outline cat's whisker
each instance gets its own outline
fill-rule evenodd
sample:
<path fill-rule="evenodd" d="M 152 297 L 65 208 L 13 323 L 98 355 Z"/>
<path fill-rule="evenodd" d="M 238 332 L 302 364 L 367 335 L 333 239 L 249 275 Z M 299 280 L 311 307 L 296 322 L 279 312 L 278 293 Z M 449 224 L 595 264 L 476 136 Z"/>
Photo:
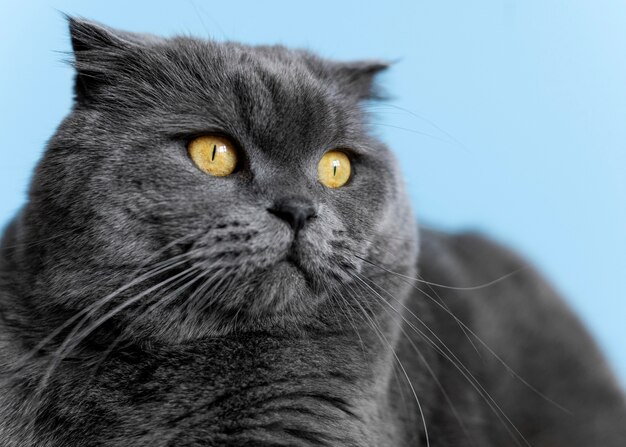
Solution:
<path fill-rule="evenodd" d="M 452 314 L 452 311 L 446 302 L 442 298 L 432 285 L 424 284 L 430 291 L 434 296 L 433 298 L 429 293 L 424 290 L 420 288 L 423 294 L 427 296 L 433 301 L 435 301 L 435 297 L 438 302 L 448 310 L 447 314 Z M 473 349 L 476 353 L 478 357 L 482 358 L 483 356 L 465 327 L 461 324 L 459 319 L 454 319 L 455 323 L 463 333 L 466 339 L 470 344 Z M 418 271 L 417 277 L 423 280 L 421 276 Z M 391 276 L 395 279 L 396 278 L 403 280 L 403 279 L 396 276 Z"/>
<path fill-rule="evenodd" d="M 388 340 L 381 328 L 375 323 L 372 316 L 368 315 L 367 311 L 360 304 L 358 299 L 353 300 L 362 311 L 362 313 L 368 320 L 372 322 L 372 326 L 376 332 L 382 337 L 382 341 L 387 345 L 396 361 L 400 367 L 411 390 L 419 411 L 424 429 L 424 434 L 426 442 L 426 446 L 430 447 L 430 438 L 429 438 L 425 414 L 412 382 L 409 377 L 407 372 L 403 365 L 392 344 Z M 358 279 L 355 275 L 354 277 Z"/>
<path fill-rule="evenodd" d="M 190 321 L 191 315 L 195 313 L 191 311 L 197 307 L 197 299 L 202 296 L 207 289 L 212 277 L 215 275 L 215 272 L 212 273 L 209 269 L 203 268 L 198 277 L 198 279 L 203 281 L 195 289 L 190 295 L 190 296 L 186 298 L 185 303 L 181 307 L 181 315 L 184 315 L 184 322 Z M 210 277 L 206 279 L 208 275 Z"/>
<path fill-rule="evenodd" d="M 368 284 L 365 278 L 357 273 L 352 276 L 370 291 L 369 296 L 374 293 L 373 297 L 377 299 L 381 309 L 388 315 L 392 317 L 390 321 L 394 322 L 393 316 L 387 308 L 383 304 L 391 308 L 391 309 L 401 320 L 400 322 L 396 322 L 398 329 L 402 332 L 426 367 L 444 395 L 446 399 L 463 430 L 467 430 L 466 429 L 455 408 L 445 390 L 435 375 L 430 366 L 421 352 L 403 328 L 403 323 L 407 324 L 423 338 L 439 351 L 439 350 L 432 340 L 423 334 L 423 332 L 411 325 L 411 323 L 396 309 L 392 306 L 375 290 Z"/>
<path fill-rule="evenodd" d="M 500 421 L 513 439 L 519 446 L 520 444 L 515 433 L 529 446 L 528 442 L 493 398 L 484 388 L 473 374 L 469 370 L 433 331 L 419 318 L 412 314 L 441 344 L 449 354 L 447 354 L 429 337 L 407 320 L 405 316 L 384 299 L 380 294 L 367 284 L 365 278 L 357 277 L 376 295 L 383 309 L 382 303 L 386 305 L 400 317 L 402 322 L 415 331 L 420 337 L 426 341 L 441 355 L 455 367 L 478 393 Z M 409 310 L 391 294 L 382 287 L 378 286 L 383 292 L 396 301 L 407 310 Z M 408 336 L 402 327 L 402 323 L 399 323 L 399 327 L 404 334 Z M 410 343 L 414 345 L 409 336 Z M 508 426 L 512 427 L 513 431 Z M 384 310 L 389 313 L 386 309 Z"/>
<path fill-rule="evenodd" d="M 278 45 L 261 45 L 119 31 L 86 19 L 68 17 L 74 74 L 73 107 L 48 143 L 31 181 L 27 202 L 2 235 L 0 249 L 0 380 L 12 375 L 10 383 L 0 382 L 0 444 L 66 446 L 121 443 L 264 445 L 503 445 L 521 447 L 550 444 L 618 446 L 626 433 L 626 401 L 592 339 L 551 288 L 517 256 L 473 233 L 453 234 L 418 227 L 404 169 L 377 129 L 457 151 L 466 146 L 435 123 L 409 110 L 378 102 L 386 98 L 377 81 L 393 61 L 375 60 L 340 61 Z M 197 0 L 186 0 L 207 33 L 219 29 Z M 568 418 L 539 397 L 567 412 L 538 390 L 570 405 L 576 414 Z"/>
<path fill-rule="evenodd" d="M 18 248 L 30 248 L 44 243 L 53 240 L 72 234 L 80 234 L 80 232 L 76 230 L 68 230 L 59 233 L 55 235 L 48 237 L 39 239 L 25 243 L 10 245 L 3 247 L 4 249 L 11 250 Z"/>
<path fill-rule="evenodd" d="M 423 338 L 430 343 L 430 345 L 453 365 L 463 376 L 478 393 L 498 418 L 517 445 L 521 445 L 519 441 L 509 426 L 510 425 L 513 429 L 529 447 L 530 445 L 518 429 L 510 420 L 488 392 L 482 386 L 473 375 L 453 353 L 441 342 L 452 357 L 442 351 L 440 347 L 435 344 L 432 340 L 421 331 L 413 325 L 400 313 L 375 291 L 368 286 L 380 298 L 381 302 L 388 305 L 400 318 Z M 434 334 L 425 323 L 422 323 L 430 332 Z M 439 339 L 436 335 L 435 338 Z"/>
<path fill-rule="evenodd" d="M 476 346 L 473 341 L 467 333 L 464 327 L 457 322 L 456 324 L 458 325 L 460 329 L 464 334 L 466 338 L 473 348 L 477 353 L 477 355 L 481 356 L 480 352 Z M 449 309 L 447 305 L 436 292 L 431 285 L 426 284 L 434 293 L 439 300 L 442 305 Z M 382 246 L 382 250 L 391 255 L 395 258 L 395 254 Z M 356 257 L 365 261 L 365 262 L 373 265 L 374 264 L 370 261 L 355 255 Z M 417 278 L 421 281 L 425 282 L 418 272 Z M 397 275 L 393 275 L 392 278 L 397 278 Z M 424 290 L 423 292 L 425 295 L 426 293 Z M 386 274 L 387 272 L 382 271 Z"/>
<path fill-rule="evenodd" d="M 413 283 L 414 280 L 428 286 L 439 300 L 438 306 L 444 306 L 448 314 L 454 317 L 456 323 L 464 334 L 470 344 L 480 357 L 481 356 L 480 352 L 473 341 L 468 334 L 467 327 L 463 322 L 454 315 L 447 305 L 433 288 L 436 285 L 448 289 L 452 289 L 464 291 L 467 290 L 475 290 L 492 285 L 507 278 L 518 272 L 515 271 L 487 283 L 468 288 L 464 288 L 437 284 L 424 280 L 418 273 L 416 278 L 409 277 L 385 268 L 378 264 L 354 254 L 354 256 L 363 261 L 378 268 L 387 273 L 391 274 L 395 277 L 402 279 L 413 288 L 425 295 L 431 300 L 435 302 L 437 301 L 425 291 L 417 287 Z"/>
<path fill-rule="evenodd" d="M 96 301 L 74 316 L 82 316 L 83 318 L 75 325 L 70 333 L 66 337 L 66 341 L 72 338 L 81 327 L 98 311 L 111 301 L 117 297 L 122 293 L 135 286 L 158 275 L 162 274 L 172 269 L 182 266 L 188 262 L 186 252 L 185 254 L 176 256 L 160 263 L 144 274 L 139 277 L 132 280 L 108 295 Z"/>
<path fill-rule="evenodd" d="M 14 367 L 17 371 L 65 330 L 82 317 L 83 319 L 77 323 L 78 327 L 88 318 L 96 312 L 100 308 L 120 294 L 144 281 L 175 267 L 183 264 L 187 261 L 174 262 L 178 259 L 185 256 L 183 254 L 159 263 L 149 271 L 136 278 L 108 295 L 96 301 L 79 311 L 50 333 L 19 359 L 15 363 Z"/>
<path fill-rule="evenodd" d="M 413 277 L 394 272 L 386 268 L 375 263 L 368 259 L 353 253 L 353 256 L 367 263 L 396 276 L 402 277 L 408 280 L 415 281 L 424 284 L 445 289 L 463 291 L 470 291 L 484 289 L 506 280 L 513 276 L 518 274 L 521 272 L 531 267 L 527 266 L 523 266 L 497 278 L 488 282 L 466 287 L 447 285 L 424 280 L 417 277 Z"/>
<path fill-rule="evenodd" d="M 572 411 L 568 409 L 544 394 L 522 377 L 510 366 L 466 324 L 455 315 L 449 308 L 438 301 L 426 292 L 410 281 L 421 281 L 416 278 L 412 278 L 390 270 L 371 261 L 363 259 L 364 261 L 382 270 L 399 278 L 405 282 L 411 287 L 420 292 L 450 316 L 458 324 L 466 331 L 474 337 L 507 371 L 524 385 L 544 400 L 560 409 L 562 411 L 572 415 Z M 523 267 L 506 275 L 508 277 L 528 267 Z M 496 281 L 500 281 L 504 278 L 500 276 L 497 280 L 491 281 L 489 285 L 493 285 Z M 437 284 L 426 282 L 427 285 L 438 286 Z M 477 286 L 469 290 L 475 290 L 483 286 Z M 409 309 L 406 310 L 416 317 Z M 462 288 L 458 290 L 467 290 Z"/>
<path fill-rule="evenodd" d="M 473 341 L 462 326 L 458 322 L 456 323 L 464 334 L 469 343 L 470 343 L 479 356 L 481 356 L 480 352 L 475 345 Z M 445 303 L 432 287 L 433 286 L 427 285 L 433 291 L 435 295 L 444 306 L 449 307 Z M 393 257 L 397 256 L 392 251 L 384 247 L 378 247 Z M 423 280 L 418 273 L 417 276 L 420 280 Z M 395 275 L 392 277 L 395 278 Z"/>
<path fill-rule="evenodd" d="M 454 366 L 480 395 L 509 432 L 513 439 L 517 439 L 504 420 L 523 438 L 522 434 L 503 411 L 499 405 L 491 395 L 486 391 L 482 385 L 470 371 L 446 345 L 428 326 L 423 320 L 418 317 L 392 295 L 385 291 L 389 297 L 396 301 L 431 333 L 436 340 L 441 343 L 441 347 L 435 343 L 432 339 L 410 322 L 378 293 L 368 286 L 379 298 L 382 303 L 386 304 L 397 313 L 404 322 L 430 344 L 434 349 Z M 523 439 L 527 444 L 527 440 Z"/>
<path fill-rule="evenodd" d="M 330 285 L 332 290 L 329 290 L 328 284 L 324 283 L 324 287 L 326 291 L 327 296 L 335 303 L 344 316 L 346 320 L 350 325 L 354 331 L 358 338 L 363 354 L 365 354 L 365 346 L 362 338 L 360 332 L 356 326 L 355 322 L 347 308 L 346 300 L 343 296 L 341 292 L 334 284 Z"/>
<path fill-rule="evenodd" d="M 402 397 L 404 407 L 408 415 L 409 409 L 408 401 L 406 398 L 405 393 L 405 389 L 402 385 L 402 381 L 398 372 L 395 367 L 394 369 L 393 367 L 392 372 L 395 380 L 398 385 L 398 389 L 400 390 L 401 399 Z M 353 303 L 357 300 L 362 299 L 354 288 L 350 283 L 346 283 L 346 285 L 350 290 Z M 348 300 L 345 297 L 344 299 L 342 294 L 338 294 L 348 306 L 349 304 Z M 356 314 L 360 316 L 360 311 Z M 364 320 L 367 324 L 367 321 L 362 319 L 363 322 Z M 355 310 L 353 306 L 350 307 Z"/>
<path fill-rule="evenodd" d="M 191 239 L 195 239 L 203 233 L 199 230 L 198 232 L 194 232 L 175 239 L 157 250 L 150 256 L 148 257 L 140 267 L 141 269 L 147 265 L 154 259 L 168 250 L 182 243 Z M 197 247 L 196 249 L 186 250 L 182 253 L 176 256 L 180 256 L 188 255 L 196 253 L 200 251 Z"/>
<path fill-rule="evenodd" d="M 195 282 L 201 278 L 198 274 L 194 277 L 196 270 L 192 270 L 187 274 L 180 278 L 176 281 L 166 286 L 166 290 L 170 290 L 181 282 L 188 281 L 174 291 L 169 293 L 162 298 L 157 298 L 155 303 L 151 305 L 148 309 L 143 311 L 139 316 L 135 317 L 133 322 L 109 345 L 99 361 L 94 365 L 92 378 L 94 377 L 100 367 L 106 360 L 113 350 L 127 337 L 127 333 L 131 332 L 136 327 L 137 323 L 142 321 L 147 316 L 159 307 L 164 307 L 170 302 L 180 296 L 181 293 Z M 193 277 L 190 281 L 189 277 Z"/>
<path fill-rule="evenodd" d="M 222 297 L 231 290 L 230 288 L 232 284 L 238 277 L 238 273 L 233 271 L 232 266 L 221 266 L 214 270 L 212 265 L 202 267 L 203 271 L 201 277 L 206 278 L 187 299 L 181 312 L 185 314 L 185 322 L 193 321 L 197 317 L 203 314 L 212 305 L 219 302 Z M 239 316 L 241 308 L 238 308 L 235 317 Z"/>
<path fill-rule="evenodd" d="M 473 442 L 465 424 L 461 418 L 454 404 L 424 355 L 403 327 L 405 323 L 409 324 L 404 316 L 394 308 L 390 306 L 395 313 L 401 317 L 401 321 L 397 322 L 398 327 L 417 355 L 424 365 L 442 393 L 454 415 L 469 441 L 473 443 Z M 366 277 L 356 274 L 365 283 L 370 282 L 373 286 L 377 286 L 372 280 L 368 281 Z M 389 304 L 377 292 L 370 287 L 370 290 L 376 294 L 384 304 Z M 387 308 L 381 304 L 380 306 L 389 317 L 394 317 Z M 390 294 L 379 286 L 378 286 L 388 294 Z"/>
<path fill-rule="evenodd" d="M 130 299 L 127 300 L 106 313 L 81 332 L 77 332 L 71 337 L 67 338 L 55 353 L 47 369 L 40 382 L 42 388 L 44 388 L 54 370 L 58 365 L 68 354 L 72 350 L 82 341 L 105 322 L 120 312 L 154 291 L 185 274 L 195 267 L 191 267 L 170 277 L 163 281 L 151 287 Z"/>
<path fill-rule="evenodd" d="M 462 324 L 461 320 L 454 316 L 455 322 L 479 357 L 483 357 L 467 331 L 466 325 Z M 439 305 L 446 307 L 448 315 L 453 315 L 452 312 L 444 301 L 434 289 L 432 284 L 428 284 L 417 272 L 417 277 L 415 280 L 424 284 L 430 289 L 439 300 Z M 361 257 L 355 254 L 356 257 L 371 265 L 377 267 L 386 273 L 391 273 L 393 278 L 400 277 L 404 282 L 408 282 L 406 276 L 399 273 L 383 269 L 379 265 Z M 427 293 L 427 292 L 417 287 L 411 282 L 409 285 L 413 288 L 418 290 L 434 302 L 436 300 Z M 395 254 L 384 248 L 383 250 L 395 257 Z M 487 284 L 490 285 L 496 284 L 493 280 L 491 284 Z M 447 286 L 444 288 L 452 288 L 452 286 Z M 496 280 L 501 280 L 506 278 L 499 278 Z M 485 285 L 484 284 L 479 286 L 481 287 Z"/>
<path fill-rule="evenodd" d="M 193 309 L 197 314 L 201 314 L 207 310 L 213 304 L 220 301 L 220 299 L 229 289 L 228 284 L 232 283 L 234 279 L 233 277 L 237 275 L 232 273 L 232 267 L 224 266 L 214 272 L 214 273 L 206 282 L 206 287 L 202 294 L 198 296 L 198 300 L 197 304 Z M 216 292 L 212 295 L 209 294 L 209 291 Z M 225 283 L 226 287 L 222 287 Z"/>

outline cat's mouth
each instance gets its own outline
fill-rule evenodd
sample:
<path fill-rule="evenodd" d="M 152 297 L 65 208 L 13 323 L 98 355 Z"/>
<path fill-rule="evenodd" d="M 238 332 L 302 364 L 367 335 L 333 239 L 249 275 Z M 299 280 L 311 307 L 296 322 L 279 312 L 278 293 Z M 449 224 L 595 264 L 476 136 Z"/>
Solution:
<path fill-rule="evenodd" d="M 307 273 L 298 259 L 292 252 L 290 252 L 277 262 L 276 265 L 279 268 L 285 268 L 298 274 L 303 277 L 306 282 L 309 282 L 308 274 Z"/>
<path fill-rule="evenodd" d="M 276 265 L 283 264 L 299 273 L 306 281 L 310 286 L 311 282 L 311 277 L 310 276 L 312 272 L 307 268 L 307 254 L 308 254 L 298 242 L 299 241 L 294 241 L 291 246 L 282 257 L 280 257 L 276 263 Z"/>
<path fill-rule="evenodd" d="M 333 270 L 334 261 L 306 238 L 294 238 L 290 231 L 277 231 L 271 240 L 264 239 L 248 241 L 233 245 L 227 255 L 223 255 L 220 249 L 225 244 L 221 241 L 217 242 L 209 235 L 191 250 L 196 250 L 202 277 L 189 295 L 192 299 L 206 304 L 196 306 L 202 313 L 225 324 L 237 314 L 237 323 L 240 327 L 246 321 L 252 325 L 258 325 L 264 319 L 303 318 L 312 312 L 316 305 L 326 298 L 328 282 L 337 279 L 327 274 Z"/>
<path fill-rule="evenodd" d="M 290 264 L 299 269 L 302 270 L 300 263 L 296 256 L 290 251 L 287 255 L 285 255 L 281 261 L 281 262 L 285 262 Z"/>

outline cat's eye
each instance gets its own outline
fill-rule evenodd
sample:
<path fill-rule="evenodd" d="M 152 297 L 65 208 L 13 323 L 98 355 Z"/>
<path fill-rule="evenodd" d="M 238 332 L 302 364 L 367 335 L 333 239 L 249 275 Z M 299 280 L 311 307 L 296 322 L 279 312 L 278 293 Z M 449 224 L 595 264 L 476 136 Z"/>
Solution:
<path fill-rule="evenodd" d="M 318 180 L 324 185 L 330 188 L 338 188 L 346 184 L 351 175 L 351 165 L 348 156 L 343 152 L 335 150 L 331 150 L 323 155 L 318 164 Z"/>
<path fill-rule="evenodd" d="M 189 143 L 188 148 L 189 155 L 193 162 L 203 171 L 214 176 L 227 176 L 233 173 L 237 166 L 238 160 L 237 151 L 232 142 L 223 137 L 217 136 L 201 136 L 194 139 Z"/>

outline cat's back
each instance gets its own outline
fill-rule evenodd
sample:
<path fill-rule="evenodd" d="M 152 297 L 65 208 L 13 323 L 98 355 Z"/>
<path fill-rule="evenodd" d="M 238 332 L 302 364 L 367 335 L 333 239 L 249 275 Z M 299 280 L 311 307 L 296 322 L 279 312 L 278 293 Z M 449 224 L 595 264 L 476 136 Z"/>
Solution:
<path fill-rule="evenodd" d="M 483 424 L 496 446 L 512 441 L 511 432 L 518 431 L 534 446 L 626 446 L 626 407 L 622 392 L 597 347 L 581 323 L 554 290 L 524 259 L 507 249 L 475 233 L 452 234 L 423 230 L 421 240 L 419 292 L 413 294 L 411 301 L 428 301 L 435 313 L 434 324 L 439 330 L 437 334 L 448 348 L 441 348 L 442 368 L 448 372 L 450 383 L 465 383 L 482 403 Z"/>

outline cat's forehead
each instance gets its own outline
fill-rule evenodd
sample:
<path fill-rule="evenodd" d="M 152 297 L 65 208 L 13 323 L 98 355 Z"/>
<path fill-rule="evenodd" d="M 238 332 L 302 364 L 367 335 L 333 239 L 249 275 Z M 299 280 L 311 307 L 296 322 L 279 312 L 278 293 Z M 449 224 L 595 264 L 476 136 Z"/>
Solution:
<path fill-rule="evenodd" d="M 336 85 L 320 75 L 315 58 L 303 52 L 268 46 L 259 47 L 185 39 L 174 39 L 160 49 L 166 57 L 164 64 L 151 70 L 147 75 L 168 77 L 168 82 L 160 82 L 176 92 L 175 101 L 182 115 L 184 110 L 194 110 L 205 117 L 209 123 L 237 133 L 243 133 L 261 147 L 299 145 L 322 138 L 333 139 L 344 129 L 356 123 L 359 113 L 355 103 L 339 93 Z M 171 91 L 166 97 L 172 98 Z"/>
<path fill-rule="evenodd" d="M 246 96 L 259 102 L 268 100 L 268 93 L 282 100 L 324 97 L 328 99 L 333 95 L 338 93 L 336 85 L 322 76 L 322 62 L 313 56 L 299 50 L 290 50 L 280 46 L 251 46 L 234 43 L 226 43 L 186 38 L 174 38 L 152 46 L 151 51 L 144 53 L 149 60 L 146 69 L 145 78 L 139 81 L 149 80 L 153 76 L 165 75 L 169 77 L 170 86 L 183 90 L 197 88 L 213 93 L 223 92 Z"/>
<path fill-rule="evenodd" d="M 350 135 L 353 139 L 365 136 L 361 101 L 379 97 L 374 82 L 375 75 L 389 65 L 379 61 L 342 62 L 325 59 L 306 51 L 289 49 L 281 46 L 257 46 L 184 37 L 162 38 L 118 31 L 92 22 L 70 19 L 70 29 L 75 58 L 76 78 L 75 88 L 77 104 L 86 105 L 88 110 L 98 109 L 108 115 L 110 122 L 117 123 L 120 131 L 147 133 L 156 129 L 191 134 L 221 132 L 247 139 L 263 149 L 276 148 L 281 150 L 310 145 L 319 147 Z"/>

